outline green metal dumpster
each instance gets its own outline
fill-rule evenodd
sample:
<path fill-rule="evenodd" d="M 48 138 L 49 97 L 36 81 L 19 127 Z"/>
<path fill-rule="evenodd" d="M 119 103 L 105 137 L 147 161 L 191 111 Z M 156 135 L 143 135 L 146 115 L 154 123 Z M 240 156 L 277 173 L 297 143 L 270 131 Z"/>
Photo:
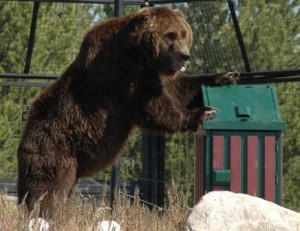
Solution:
<path fill-rule="evenodd" d="M 245 193 L 263 198 L 270 201 L 280 204 L 281 202 L 282 161 L 281 146 L 281 132 L 286 129 L 286 123 L 281 120 L 275 86 L 263 85 L 230 85 L 228 86 L 203 86 L 202 88 L 204 105 L 216 107 L 220 110 L 212 119 L 204 122 L 203 127 L 205 135 L 196 135 L 196 194 L 196 201 L 206 192 L 217 190 L 228 190 L 240 193 Z"/>

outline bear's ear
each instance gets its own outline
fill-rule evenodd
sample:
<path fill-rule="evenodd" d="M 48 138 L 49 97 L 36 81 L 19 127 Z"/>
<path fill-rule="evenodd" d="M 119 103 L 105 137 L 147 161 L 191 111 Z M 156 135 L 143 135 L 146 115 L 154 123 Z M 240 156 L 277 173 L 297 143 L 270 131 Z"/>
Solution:
<path fill-rule="evenodd" d="M 153 57 L 157 57 L 158 53 L 158 34 L 155 21 L 155 17 L 153 17 L 152 12 L 152 8 L 145 7 L 138 11 L 131 19 L 127 25 L 128 30 L 128 34 L 130 38 L 130 40 L 136 47 L 140 47 L 143 52 L 147 52 L 148 54 L 146 55 Z"/>
<path fill-rule="evenodd" d="M 184 16 L 183 12 L 177 9 L 174 9 L 173 12 L 178 16 L 184 18 Z"/>
<path fill-rule="evenodd" d="M 144 7 L 140 9 L 137 13 L 137 14 L 148 15 L 150 14 L 152 8 L 150 7 Z"/>

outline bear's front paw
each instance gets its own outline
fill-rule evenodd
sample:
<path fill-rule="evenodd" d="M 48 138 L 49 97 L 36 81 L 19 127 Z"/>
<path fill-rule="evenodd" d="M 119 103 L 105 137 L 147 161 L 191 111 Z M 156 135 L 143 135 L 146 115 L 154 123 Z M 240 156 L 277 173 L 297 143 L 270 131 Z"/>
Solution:
<path fill-rule="evenodd" d="M 199 128 L 203 121 L 211 119 L 215 114 L 219 112 L 219 109 L 213 107 L 207 106 L 208 107 L 204 107 L 199 110 L 197 110 L 191 111 L 191 116 L 187 125 L 187 130 L 194 131 L 192 132 L 197 132 Z"/>
<path fill-rule="evenodd" d="M 236 72 L 228 72 L 224 73 L 216 74 L 214 78 L 214 84 L 217 85 L 222 85 L 237 84 L 237 83 L 239 80 L 239 74 Z"/>
<path fill-rule="evenodd" d="M 213 118 L 214 115 L 219 112 L 219 109 L 213 107 L 207 106 L 209 107 L 204 107 L 202 112 L 201 121 L 209 120 L 209 119 Z"/>

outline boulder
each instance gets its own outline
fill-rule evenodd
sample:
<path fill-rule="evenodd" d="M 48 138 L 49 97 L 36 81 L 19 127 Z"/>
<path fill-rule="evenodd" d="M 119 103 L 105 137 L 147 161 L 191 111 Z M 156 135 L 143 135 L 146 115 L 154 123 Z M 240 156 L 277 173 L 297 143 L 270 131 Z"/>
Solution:
<path fill-rule="evenodd" d="M 193 209 L 188 218 L 187 227 L 187 231 L 247 231 L 300 231 L 300 214 L 260 198 L 244 194 L 239 194 L 226 191 L 214 191 L 216 192 L 211 192 L 203 196 L 198 204 Z"/>

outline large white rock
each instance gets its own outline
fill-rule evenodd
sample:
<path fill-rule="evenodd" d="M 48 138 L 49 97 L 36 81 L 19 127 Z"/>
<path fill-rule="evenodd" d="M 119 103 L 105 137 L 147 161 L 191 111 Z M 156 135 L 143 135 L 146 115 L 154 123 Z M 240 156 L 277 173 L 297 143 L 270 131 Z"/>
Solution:
<path fill-rule="evenodd" d="M 193 209 L 188 219 L 187 226 L 187 231 L 300 231 L 300 214 L 277 205 L 271 202 L 252 196 L 244 194 L 238 194 L 226 191 L 218 191 L 214 192 L 211 192 L 202 197 L 200 201 Z"/>

